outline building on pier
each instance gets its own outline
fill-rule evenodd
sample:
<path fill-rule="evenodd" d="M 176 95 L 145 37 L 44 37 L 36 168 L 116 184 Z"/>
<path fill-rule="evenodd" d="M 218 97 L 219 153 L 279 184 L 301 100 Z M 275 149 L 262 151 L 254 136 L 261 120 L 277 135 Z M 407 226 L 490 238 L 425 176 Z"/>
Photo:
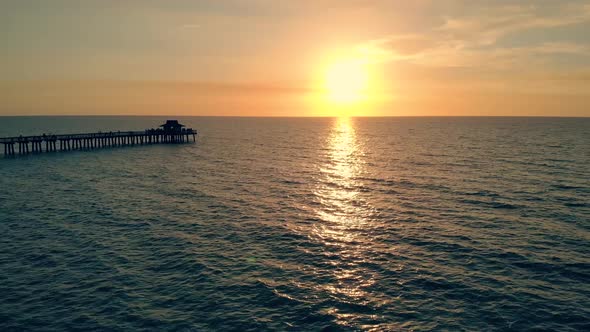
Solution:
<path fill-rule="evenodd" d="M 167 120 L 165 124 L 160 125 L 160 127 L 162 127 L 165 132 L 170 133 L 174 133 L 181 132 L 183 127 L 185 127 L 186 126 L 181 124 L 177 121 L 179 120 Z"/>

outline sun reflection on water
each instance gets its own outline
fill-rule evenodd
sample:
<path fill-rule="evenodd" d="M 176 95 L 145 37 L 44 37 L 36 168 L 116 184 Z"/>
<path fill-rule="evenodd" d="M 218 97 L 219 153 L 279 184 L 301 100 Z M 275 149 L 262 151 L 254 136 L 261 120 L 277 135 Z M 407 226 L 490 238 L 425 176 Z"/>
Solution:
<path fill-rule="evenodd" d="M 326 160 L 320 168 L 320 177 L 314 194 L 320 203 L 315 211 L 320 221 L 313 226 L 312 236 L 322 243 L 324 248 L 324 255 L 334 257 L 332 270 L 334 282 L 322 286 L 323 290 L 331 293 L 345 301 L 353 301 L 357 303 L 367 303 L 369 296 L 365 289 L 375 282 L 371 273 L 361 266 L 368 261 L 366 246 L 370 240 L 371 207 L 362 197 L 362 184 L 360 180 L 364 171 L 364 152 L 363 145 L 359 142 L 354 125 L 354 119 L 344 117 L 336 119 L 326 142 Z M 343 315 L 341 319 L 348 320 Z"/>
<path fill-rule="evenodd" d="M 317 187 L 316 194 L 323 208 L 316 210 L 321 219 L 327 222 L 323 227 L 322 235 L 340 240 L 354 240 L 354 233 L 347 230 L 359 226 L 365 221 L 363 207 L 358 200 L 360 184 L 357 179 L 363 170 L 363 154 L 362 147 L 357 141 L 352 119 L 345 117 L 336 119 L 327 143 L 328 153 L 327 157 L 328 161 L 320 168 L 322 178 Z"/>

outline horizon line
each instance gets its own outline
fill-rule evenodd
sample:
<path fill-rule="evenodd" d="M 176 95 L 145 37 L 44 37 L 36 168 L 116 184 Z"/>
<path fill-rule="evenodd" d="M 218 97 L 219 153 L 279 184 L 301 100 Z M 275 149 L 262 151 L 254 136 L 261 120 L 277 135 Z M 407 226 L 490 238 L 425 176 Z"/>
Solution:
<path fill-rule="evenodd" d="M 0 114 L 0 118 L 5 117 L 204 117 L 233 118 L 339 118 L 343 117 L 354 118 L 436 118 L 519 118 L 590 118 L 590 115 L 586 116 L 551 115 L 373 115 L 351 116 L 338 116 L 320 115 L 316 116 L 310 115 L 305 116 L 289 115 L 270 115 L 260 116 L 238 115 L 182 115 L 138 114 L 88 114 L 84 115 L 72 114 L 41 114 L 19 115 L 4 115 Z"/>

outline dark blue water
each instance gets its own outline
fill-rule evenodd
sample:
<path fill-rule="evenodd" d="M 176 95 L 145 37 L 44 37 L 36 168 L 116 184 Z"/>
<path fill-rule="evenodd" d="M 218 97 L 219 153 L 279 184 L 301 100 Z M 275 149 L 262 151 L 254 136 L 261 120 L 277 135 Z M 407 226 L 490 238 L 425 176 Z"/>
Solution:
<path fill-rule="evenodd" d="M 75 330 L 85 331 L 318 330 L 418 331 L 439 330 L 590 331 L 590 119 L 530 118 L 290 118 L 180 118 L 181 122 L 200 130 L 197 144 L 147 146 L 37 155 L 0 159 L 0 331 L 38 330 L 42 331 Z M 0 136 L 27 134 L 122 130 L 140 130 L 157 126 L 166 119 L 157 117 L 0 118 Z"/>

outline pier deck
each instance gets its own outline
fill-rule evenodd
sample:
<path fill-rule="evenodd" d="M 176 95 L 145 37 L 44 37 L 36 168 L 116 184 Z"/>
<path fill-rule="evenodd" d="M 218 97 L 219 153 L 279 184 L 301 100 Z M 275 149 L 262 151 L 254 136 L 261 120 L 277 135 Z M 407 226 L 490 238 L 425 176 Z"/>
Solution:
<path fill-rule="evenodd" d="M 0 144 L 4 144 L 4 156 L 12 156 L 17 154 L 16 146 L 18 146 L 18 154 L 23 154 L 62 151 L 96 149 L 101 148 L 150 144 L 168 144 L 185 143 L 192 142 L 196 141 L 197 130 L 183 128 L 176 121 L 172 122 L 168 121 L 168 123 L 176 123 L 177 127 L 173 127 L 162 125 L 163 129 L 148 129 L 144 131 L 127 131 L 87 133 L 74 134 L 50 135 L 7 137 L 0 138 Z"/>

